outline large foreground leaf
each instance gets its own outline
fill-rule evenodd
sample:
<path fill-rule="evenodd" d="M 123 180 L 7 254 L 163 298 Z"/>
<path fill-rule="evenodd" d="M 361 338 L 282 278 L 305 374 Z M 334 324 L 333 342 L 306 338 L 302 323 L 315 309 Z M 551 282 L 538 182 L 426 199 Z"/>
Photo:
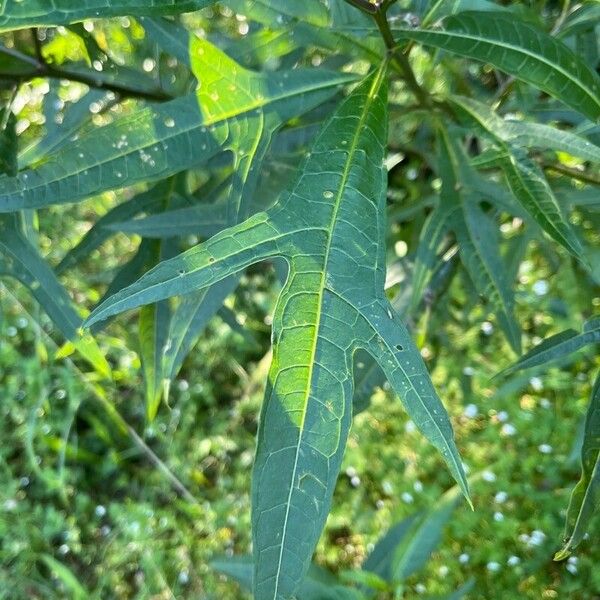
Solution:
<path fill-rule="evenodd" d="M 58 25 L 71 23 L 85 19 L 102 18 L 125 15 L 139 16 L 182 13 L 197 10 L 214 4 L 217 0 L 84 0 L 78 3 L 71 0 L 5 0 L 0 9 L 0 32 L 8 30 L 36 26 Z"/>
<path fill-rule="evenodd" d="M 596 122 L 600 119 L 600 78 L 581 58 L 561 42 L 532 26 L 519 20 L 515 15 L 481 12 L 466 12 L 446 18 L 441 29 L 408 29 L 397 33 L 397 39 L 410 39 L 466 57 L 490 63 L 495 67 L 541 89 Z"/>
<path fill-rule="evenodd" d="M 289 264 L 288 278 L 278 300 L 273 321 L 273 358 L 260 423 L 253 481 L 253 543 L 255 562 L 254 588 L 256 600 L 289 598 L 303 579 L 327 516 L 352 417 L 353 355 L 358 348 L 368 351 L 379 363 L 416 424 L 441 453 L 466 495 L 467 483 L 455 444 L 450 421 L 433 387 L 424 364 L 409 335 L 385 297 L 385 214 L 386 178 L 384 141 L 387 134 L 386 93 L 386 64 L 354 90 L 323 129 L 300 168 L 297 181 L 272 209 L 254 216 L 181 255 L 160 264 L 141 279 L 97 307 L 87 325 L 123 311 L 211 285 L 260 260 L 282 256 Z"/>
<path fill-rule="evenodd" d="M 583 539 L 590 521 L 594 513 L 600 506 L 600 374 L 596 380 L 593 391 L 585 422 L 583 445 L 581 452 L 582 473 L 581 478 L 573 491 L 567 513 L 564 546 L 555 556 L 555 560 L 561 560 L 567 557 L 571 552 Z"/>

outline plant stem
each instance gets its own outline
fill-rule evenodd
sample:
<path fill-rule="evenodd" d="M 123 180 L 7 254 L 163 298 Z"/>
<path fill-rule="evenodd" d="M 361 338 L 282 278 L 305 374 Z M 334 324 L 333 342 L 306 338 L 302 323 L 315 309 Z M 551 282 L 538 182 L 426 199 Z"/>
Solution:
<path fill-rule="evenodd" d="M 113 92 L 122 97 L 162 102 L 173 98 L 161 90 L 153 91 L 137 90 L 121 84 L 102 80 L 96 77 L 61 69 L 30 56 L 5 47 L 0 47 L 0 52 L 6 55 L 31 65 L 34 70 L 22 73 L 0 73 L 0 79 L 13 82 L 18 85 L 39 77 L 68 80 L 84 84 L 91 88 Z"/>
<path fill-rule="evenodd" d="M 573 168 L 568 167 L 564 165 L 553 163 L 543 162 L 542 167 L 546 170 L 550 170 L 585 183 L 596 185 L 600 185 L 600 178 L 583 172 Z"/>
<path fill-rule="evenodd" d="M 372 15 L 376 14 L 379 10 L 379 6 L 370 2 L 367 0 L 347 0 L 345 1 L 362 11 Z"/>
<path fill-rule="evenodd" d="M 431 107 L 431 103 L 429 95 L 420 85 L 415 76 L 414 72 L 406 55 L 397 46 L 388 22 L 386 12 L 390 5 L 389 2 L 379 6 L 377 11 L 372 14 L 381 34 L 389 54 L 393 62 L 395 62 L 402 74 L 406 83 L 420 104 L 425 107 Z"/>

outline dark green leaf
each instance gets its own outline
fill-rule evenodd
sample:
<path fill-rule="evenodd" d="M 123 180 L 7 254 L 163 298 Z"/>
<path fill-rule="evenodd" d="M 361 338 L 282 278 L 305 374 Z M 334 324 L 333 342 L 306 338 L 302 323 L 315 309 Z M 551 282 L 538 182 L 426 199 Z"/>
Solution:
<path fill-rule="evenodd" d="M 16 122 L 16 117 L 9 109 L 5 108 L 0 110 L 0 174 L 3 173 L 13 178 L 18 172 L 17 158 L 17 145 Z"/>
<path fill-rule="evenodd" d="M 497 68 L 539 88 L 596 122 L 600 121 L 600 77 L 564 44 L 533 26 L 521 21 L 515 15 L 493 14 L 482 12 L 466 12 L 445 18 L 442 29 L 408 29 L 397 33 L 397 39 L 410 39 L 476 60 L 488 62 Z"/>
<path fill-rule="evenodd" d="M 547 364 L 565 357 L 575 352 L 588 345 L 600 342 L 600 317 L 595 317 L 584 323 L 581 334 L 572 329 L 567 330 L 547 338 L 541 343 L 528 352 L 518 361 L 500 374 L 506 375 L 522 369 L 526 369 Z"/>
<path fill-rule="evenodd" d="M 567 513 L 565 533 L 565 542 L 562 548 L 555 556 L 555 560 L 561 560 L 567 557 L 583 539 L 592 517 L 595 512 L 600 506 L 600 374 L 596 380 L 586 418 L 585 423 L 583 443 L 581 451 L 581 459 L 582 471 L 581 478 L 573 491 Z"/>

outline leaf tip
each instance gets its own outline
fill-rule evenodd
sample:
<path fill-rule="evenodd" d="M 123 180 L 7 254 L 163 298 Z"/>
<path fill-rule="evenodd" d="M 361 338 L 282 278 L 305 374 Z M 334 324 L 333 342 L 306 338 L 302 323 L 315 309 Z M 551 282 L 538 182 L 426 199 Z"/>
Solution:
<path fill-rule="evenodd" d="M 557 552 L 555 554 L 553 558 L 553 560 L 557 562 L 562 561 L 569 557 L 571 553 L 571 552 L 568 545 L 567 545 Z"/>

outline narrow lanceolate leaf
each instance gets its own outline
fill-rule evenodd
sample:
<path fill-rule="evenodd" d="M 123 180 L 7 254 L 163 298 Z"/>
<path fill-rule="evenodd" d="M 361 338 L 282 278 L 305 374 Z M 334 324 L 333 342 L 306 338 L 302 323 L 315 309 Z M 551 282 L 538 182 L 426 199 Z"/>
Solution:
<path fill-rule="evenodd" d="M 575 232 L 561 212 L 560 207 L 541 169 L 528 157 L 524 151 L 511 145 L 511 141 L 518 142 L 518 127 L 506 128 L 504 120 L 500 118 L 487 107 L 479 102 L 466 98 L 453 97 L 453 101 L 460 111 L 465 114 L 499 146 L 501 151 L 496 158 L 497 163 L 503 171 L 508 185 L 515 197 L 547 234 L 577 257 L 583 259 L 583 248 Z M 600 149 L 591 144 L 585 145 L 582 139 L 579 145 L 583 151 L 597 149 L 597 153 L 600 158 Z M 532 142 L 531 136 L 522 141 Z M 576 143 L 569 137 L 572 147 Z M 562 133 L 557 131 L 556 138 Z"/>
<path fill-rule="evenodd" d="M 578 258 L 585 261 L 583 247 L 577 235 L 563 214 L 551 188 L 541 169 L 523 153 L 512 152 L 500 163 L 505 175 L 509 187 L 517 199 L 549 236 Z"/>
<path fill-rule="evenodd" d="M 499 250 L 499 239 L 498 228 L 489 215 L 481 209 L 478 198 L 472 192 L 469 184 L 474 176 L 470 170 L 468 160 L 459 144 L 451 138 L 446 129 L 440 129 L 439 168 L 442 180 L 441 199 L 439 211 L 448 211 L 449 217 L 445 219 L 448 229 L 454 232 L 459 246 L 460 258 L 479 293 L 491 303 L 497 319 L 511 346 L 516 352 L 520 353 L 520 331 L 514 316 L 514 297 Z"/>
<path fill-rule="evenodd" d="M 581 454 L 582 473 L 581 478 L 573 491 L 567 512 L 565 534 L 565 542 L 563 548 L 555 555 L 555 560 L 561 560 L 567 557 L 571 552 L 583 539 L 592 517 L 600 506 L 600 374 L 596 380 L 586 418 L 585 423 L 583 444 Z"/>
<path fill-rule="evenodd" d="M 420 518 L 418 518 L 407 534 L 402 538 L 392 554 L 391 563 L 391 575 L 392 581 L 403 581 L 416 572 L 423 568 L 440 542 L 443 529 L 450 518 L 460 499 L 460 494 L 456 488 L 451 488 L 439 501 L 433 508 Z"/>
<path fill-rule="evenodd" d="M 516 15 L 494 14 L 483 12 L 467 12 L 445 18 L 441 29 L 408 29 L 396 33 L 397 39 L 411 39 L 462 56 L 489 63 L 497 68 L 539 88 L 596 122 L 600 119 L 600 78 L 581 58 L 561 42 L 529 24 L 520 21 Z"/>
<path fill-rule="evenodd" d="M 107 377 L 111 376 L 111 369 L 102 352 L 90 334 L 81 335 L 79 331 L 82 320 L 74 309 L 72 300 L 55 275 L 53 271 L 22 232 L 19 215 L 14 215 L 0 215 L 0 276 L 12 277 L 28 288 L 32 295 L 51 319 L 60 332 L 81 355 L 101 374 Z"/>
<path fill-rule="evenodd" d="M 539 366 L 561 359 L 575 352 L 588 345 L 596 343 L 600 343 L 600 316 L 597 316 L 584 323 L 581 332 L 569 329 L 549 337 L 524 355 L 520 360 L 510 367 L 502 372 L 503 376 L 517 371 Z"/>
<path fill-rule="evenodd" d="M 13 178 L 0 176 L 0 212 L 43 207 L 53 204 L 79 201 L 94 194 L 144 181 L 162 179 L 188 168 L 204 163 L 220 152 L 231 151 L 235 157 L 234 166 L 240 178 L 234 184 L 246 185 L 246 180 L 258 177 L 259 167 L 273 134 L 282 123 L 317 106 L 337 92 L 339 86 L 355 79 L 352 75 L 332 73 L 321 69 L 298 69 L 268 73 L 257 73 L 243 69 L 208 41 L 194 37 L 189 44 L 192 69 L 202 83 L 196 93 L 150 108 L 140 110 L 118 119 L 107 126 L 84 131 L 76 141 L 60 147 L 35 165 L 35 169 L 26 169 Z M 232 202 L 232 215 L 237 208 Z M 234 185 L 234 194 L 240 195 Z"/>
<path fill-rule="evenodd" d="M 141 365 L 144 377 L 146 402 L 146 417 L 148 422 L 152 422 L 156 415 L 162 398 L 163 384 L 163 360 L 168 338 L 171 320 L 171 312 L 168 300 L 164 300 L 141 308 L 139 320 L 139 338 Z M 173 240 L 154 240 L 150 243 L 151 247 L 151 264 L 154 265 L 162 259 L 169 258 L 175 254 Z"/>
<path fill-rule="evenodd" d="M 71 0 L 5 0 L 0 9 L 0 32 L 13 29 L 37 26 L 62 25 L 86 19 L 99 18 L 127 15 L 153 15 L 182 13 L 201 9 L 214 4 L 217 0 L 85 0 L 75 3 Z"/>
<path fill-rule="evenodd" d="M 555 127 L 539 123 L 512 120 L 503 118 L 492 110 L 489 106 L 476 100 L 462 96 L 454 95 L 448 99 L 459 109 L 459 116 L 467 115 L 469 124 L 475 123 L 479 128 L 492 135 L 497 139 L 521 148 L 528 149 L 536 148 L 544 150 L 553 150 L 567 153 L 573 156 L 592 162 L 600 162 L 600 147 L 581 136 L 566 130 L 562 130 Z"/>
<path fill-rule="evenodd" d="M 281 256 L 290 264 L 288 277 L 277 303 L 273 320 L 273 357 L 260 423 L 253 481 L 253 543 L 255 562 L 254 591 L 256 600 L 279 600 L 291 597 L 304 577 L 328 513 L 349 430 L 352 413 L 353 355 L 359 348 L 367 351 L 377 360 L 418 427 L 440 451 L 466 495 L 467 485 L 447 414 L 432 385 L 418 350 L 385 297 L 385 214 L 386 180 L 384 141 L 387 134 L 386 95 L 386 64 L 354 90 L 321 132 L 299 170 L 298 180 L 274 207 L 220 233 L 208 241 L 171 260 L 162 263 L 134 284 L 97 307 L 87 324 L 131 308 L 209 286 L 258 261 Z"/>
<path fill-rule="evenodd" d="M 396 551 L 409 534 L 415 529 L 415 525 L 422 520 L 424 515 L 421 513 L 417 513 L 408 517 L 390 528 L 384 536 L 376 543 L 374 548 L 362 565 L 362 570 L 376 574 L 384 580 L 391 583 L 394 579 L 394 575 L 392 569 L 392 565 Z"/>

